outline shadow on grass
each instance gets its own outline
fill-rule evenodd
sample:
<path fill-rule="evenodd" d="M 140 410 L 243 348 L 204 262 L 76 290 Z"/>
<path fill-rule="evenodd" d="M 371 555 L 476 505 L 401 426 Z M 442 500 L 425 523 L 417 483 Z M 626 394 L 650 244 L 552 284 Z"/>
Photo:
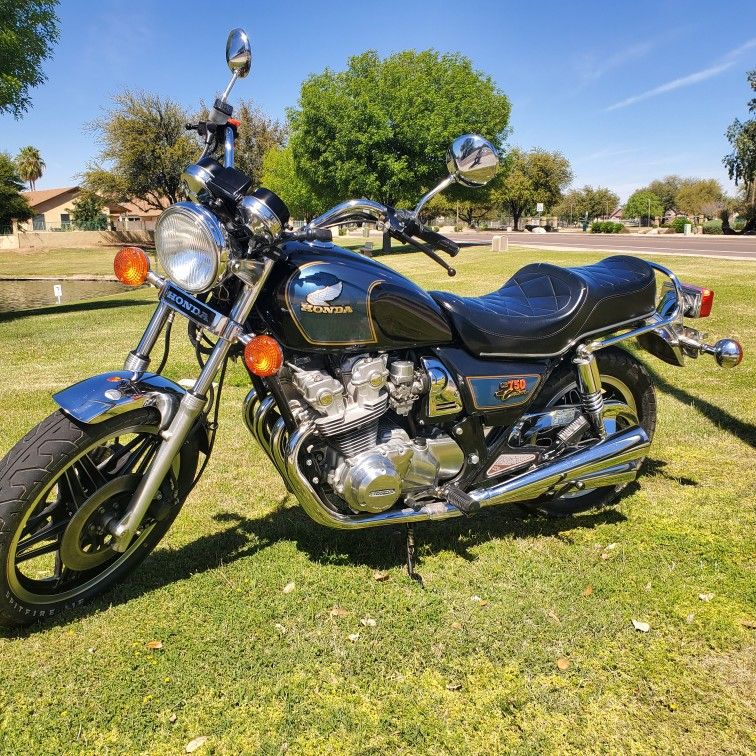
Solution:
<path fill-rule="evenodd" d="M 756 448 L 756 426 L 739 419 L 723 409 L 681 388 L 670 383 L 649 366 L 648 363 L 644 363 L 647 370 L 651 376 L 654 386 L 678 400 L 694 408 L 714 423 L 754 448 Z"/>
<path fill-rule="evenodd" d="M 26 317 L 53 314 L 61 314 L 73 312 L 84 312 L 98 310 L 150 305 L 154 307 L 156 302 L 149 300 L 129 299 L 94 300 L 64 305 L 53 305 L 39 308 L 9 312 L 0 312 L 0 322 L 9 321 Z"/>
<path fill-rule="evenodd" d="M 65 612 L 59 617 L 16 631 L 0 629 L 0 637 L 23 637 L 77 620 L 171 584 L 250 556 L 281 541 L 294 541 L 299 551 L 306 554 L 314 563 L 347 567 L 366 566 L 374 570 L 384 570 L 405 564 L 405 528 L 396 526 L 349 532 L 331 530 L 313 523 L 300 507 L 283 505 L 262 518 L 252 519 L 236 513 L 219 513 L 212 519 L 229 526 L 222 531 L 202 537 L 177 549 L 166 549 L 155 552 L 122 584 L 87 606 Z M 472 520 L 460 518 L 453 521 L 417 523 L 415 529 L 421 571 L 423 555 L 447 551 L 469 561 L 477 559 L 471 548 L 495 538 L 514 539 L 538 536 L 553 537 L 569 542 L 568 531 L 622 522 L 627 518 L 615 509 L 594 510 L 574 517 L 548 518 L 532 516 L 526 517 L 512 506 L 484 510 Z M 632 494 L 633 486 L 628 486 L 622 495 Z"/>

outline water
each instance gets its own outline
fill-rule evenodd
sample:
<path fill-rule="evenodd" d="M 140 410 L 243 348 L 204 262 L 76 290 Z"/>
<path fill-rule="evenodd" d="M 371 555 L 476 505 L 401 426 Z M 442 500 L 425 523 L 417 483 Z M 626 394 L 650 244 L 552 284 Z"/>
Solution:
<path fill-rule="evenodd" d="M 133 290 L 114 281 L 42 280 L 0 280 L 0 313 L 5 313 L 51 306 L 58 304 L 53 290 L 56 284 L 62 287 L 61 305 L 64 305 L 85 300 L 89 300 Z"/>

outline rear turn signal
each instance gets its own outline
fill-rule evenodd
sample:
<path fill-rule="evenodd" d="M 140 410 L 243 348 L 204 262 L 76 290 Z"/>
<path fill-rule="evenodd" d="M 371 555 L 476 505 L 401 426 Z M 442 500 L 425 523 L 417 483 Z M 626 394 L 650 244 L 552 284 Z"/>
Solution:
<path fill-rule="evenodd" d="M 150 264 L 146 254 L 142 249 L 137 247 L 128 246 L 120 249 L 117 253 L 114 259 L 114 272 L 118 280 L 125 285 L 130 286 L 140 286 L 145 283 L 150 269 Z"/>
<path fill-rule="evenodd" d="M 269 377 L 275 375 L 280 369 L 283 363 L 283 354 L 281 348 L 276 340 L 269 336 L 259 335 L 252 338 L 245 347 L 244 354 L 244 361 L 250 372 L 260 377 Z"/>
<path fill-rule="evenodd" d="M 685 317 L 695 318 L 708 317 L 712 309 L 714 297 L 714 291 L 710 289 L 688 284 L 683 284 L 684 308 L 684 313 Z"/>

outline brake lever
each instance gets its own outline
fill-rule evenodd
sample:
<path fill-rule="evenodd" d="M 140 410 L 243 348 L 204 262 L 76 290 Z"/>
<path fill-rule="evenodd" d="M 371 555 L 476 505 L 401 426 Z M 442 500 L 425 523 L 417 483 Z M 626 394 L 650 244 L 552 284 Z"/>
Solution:
<path fill-rule="evenodd" d="M 400 241 L 407 243 L 421 251 L 446 270 L 448 275 L 452 277 L 456 275 L 456 270 L 449 265 L 429 246 L 413 238 L 402 232 L 392 231 L 391 233 Z"/>

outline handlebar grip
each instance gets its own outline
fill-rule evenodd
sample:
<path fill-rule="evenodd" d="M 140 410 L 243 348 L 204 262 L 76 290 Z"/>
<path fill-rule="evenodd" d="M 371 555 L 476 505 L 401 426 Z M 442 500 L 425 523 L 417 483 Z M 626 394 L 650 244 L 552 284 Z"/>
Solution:
<path fill-rule="evenodd" d="M 422 226 L 416 235 L 421 239 L 432 246 L 445 252 L 453 257 L 457 255 L 459 251 L 459 246 L 453 241 L 441 234 L 433 231 Z"/>
<path fill-rule="evenodd" d="M 289 239 L 296 241 L 314 241 L 331 242 L 333 238 L 331 230 L 328 228 L 316 228 L 314 229 L 302 229 L 295 231 L 290 234 Z"/>

